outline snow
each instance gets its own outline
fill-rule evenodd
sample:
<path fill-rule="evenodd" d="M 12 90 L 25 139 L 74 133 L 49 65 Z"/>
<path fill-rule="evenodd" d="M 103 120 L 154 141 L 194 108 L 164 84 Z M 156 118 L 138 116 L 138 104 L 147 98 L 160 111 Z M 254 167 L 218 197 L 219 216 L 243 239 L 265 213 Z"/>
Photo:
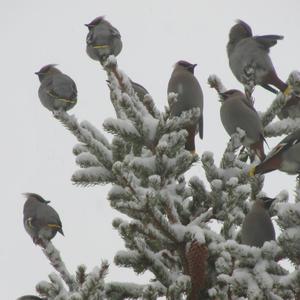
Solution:
<path fill-rule="evenodd" d="M 143 131 L 147 133 L 147 139 L 151 141 L 155 141 L 154 140 L 156 136 L 157 129 L 159 122 L 160 121 L 154 118 L 149 114 L 148 115 L 144 115 L 142 119 L 143 119 Z"/>
<path fill-rule="evenodd" d="M 234 187 L 237 186 L 238 182 L 238 178 L 234 177 L 231 177 L 226 183 L 227 187 L 228 186 Z"/>
<path fill-rule="evenodd" d="M 289 134 L 294 131 L 300 128 L 300 118 L 293 119 L 289 118 L 286 118 L 286 119 L 275 122 L 272 123 L 265 127 L 264 132 L 264 133 L 266 137 L 270 137 Z"/>
<path fill-rule="evenodd" d="M 279 247 L 275 241 L 266 241 L 261 249 L 262 255 L 262 257 L 265 259 L 272 260 L 272 259 L 274 260 L 278 254 L 282 251 L 280 247 Z"/>
<path fill-rule="evenodd" d="M 86 120 L 85 120 L 80 123 L 80 125 L 81 127 L 86 129 L 90 131 L 95 139 L 103 144 L 105 147 L 110 148 L 110 145 L 108 140 L 107 139 L 96 127 Z"/>
<path fill-rule="evenodd" d="M 200 244 L 205 244 L 205 236 L 201 228 L 201 227 L 193 225 L 187 225 L 185 231 L 191 234 L 193 239 L 197 240 Z"/>
<path fill-rule="evenodd" d="M 100 164 L 96 157 L 93 155 L 87 152 L 82 152 L 84 153 L 80 153 L 76 158 L 76 163 L 80 166 L 100 166 Z"/>
<path fill-rule="evenodd" d="M 218 93 L 222 93 L 226 91 L 227 90 L 225 86 L 222 84 L 221 80 L 218 76 L 213 74 L 208 77 L 208 84 L 209 84 L 211 88 L 215 88 L 218 92 Z"/>
<path fill-rule="evenodd" d="M 249 196 L 251 192 L 251 188 L 250 184 L 243 184 L 245 185 L 240 185 L 235 188 L 235 193 L 241 197 L 245 197 Z"/>
<path fill-rule="evenodd" d="M 147 172 L 149 174 L 154 174 L 156 170 L 156 159 L 153 155 L 152 157 L 135 157 L 134 159 L 130 160 L 129 164 L 130 167 L 138 169 L 141 168 Z"/>
<path fill-rule="evenodd" d="M 295 70 L 291 72 L 288 78 L 288 82 L 293 88 L 293 92 L 296 92 L 294 93 L 299 94 L 300 92 L 300 72 L 297 70 Z"/>
<path fill-rule="evenodd" d="M 129 136 L 131 135 L 136 137 L 140 137 L 140 135 L 139 133 L 132 123 L 128 120 L 124 120 L 111 118 L 107 118 L 102 125 L 110 131 L 112 129 L 121 136 Z"/>
<path fill-rule="evenodd" d="M 280 202 L 282 203 L 276 203 L 275 206 L 276 211 L 277 210 L 279 219 L 285 226 L 286 227 L 291 226 L 300 225 L 300 203 L 284 203 Z"/>
<path fill-rule="evenodd" d="M 212 188 L 214 188 L 216 190 L 222 190 L 223 186 L 223 184 L 222 180 L 216 179 L 212 181 L 211 184 Z"/>
<path fill-rule="evenodd" d="M 103 167 L 87 167 L 89 168 L 82 169 L 75 171 L 71 179 L 77 183 L 98 184 L 102 182 L 106 182 L 110 181 L 112 177 L 112 173 Z"/>

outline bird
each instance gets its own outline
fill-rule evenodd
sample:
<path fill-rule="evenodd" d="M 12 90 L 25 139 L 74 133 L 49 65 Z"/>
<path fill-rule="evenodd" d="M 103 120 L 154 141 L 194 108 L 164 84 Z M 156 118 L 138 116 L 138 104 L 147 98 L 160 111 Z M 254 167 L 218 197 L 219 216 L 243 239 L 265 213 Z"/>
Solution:
<path fill-rule="evenodd" d="M 278 35 L 271 35 L 253 36 L 251 27 L 248 24 L 241 20 L 237 20 L 237 24 L 232 27 L 229 34 L 229 40 L 227 44 L 227 53 L 229 61 L 229 65 L 235 77 L 244 85 L 247 96 L 251 94 L 254 87 L 253 85 L 259 85 L 268 90 L 276 94 L 279 92 L 271 86 L 275 86 L 279 90 L 287 96 L 291 91 L 288 85 L 279 78 L 273 65 L 269 54 L 270 48 L 275 45 L 276 45 L 278 40 L 282 40 L 284 36 Z M 251 74 L 251 69 L 253 70 L 253 74 Z"/>
<path fill-rule="evenodd" d="M 23 213 L 23 221 L 25 229 L 32 239 L 34 243 L 41 246 L 45 248 L 47 242 L 54 238 L 57 232 L 64 235 L 60 218 L 58 214 L 52 207 L 47 204 L 51 201 L 44 200 L 41 196 L 35 193 L 25 193 L 26 200 L 24 204 Z"/>
<path fill-rule="evenodd" d="M 251 169 L 249 173 L 252 176 L 258 174 L 264 174 L 270 172 L 274 170 L 279 170 L 286 173 L 291 175 L 295 175 L 300 173 L 300 128 L 287 136 L 274 147 L 267 156 L 264 161 L 259 164 Z"/>
<path fill-rule="evenodd" d="M 42 67 L 38 72 L 34 72 L 39 78 L 41 84 L 39 88 L 38 93 L 42 105 L 52 112 L 60 110 L 67 111 L 74 107 L 77 102 L 77 88 L 75 82 L 67 75 L 63 73 L 58 69 L 57 69 L 55 64 L 49 64 Z"/>
<path fill-rule="evenodd" d="M 137 95 L 138 99 L 142 102 L 143 102 L 145 95 L 149 94 L 149 92 L 141 85 L 135 82 L 130 79 L 129 80 L 134 91 Z M 110 80 L 106 80 L 107 84 L 111 91 L 111 84 Z"/>
<path fill-rule="evenodd" d="M 246 96 L 240 90 L 231 89 L 223 93 L 219 93 L 222 104 L 220 109 L 220 113 L 221 121 L 225 129 L 230 136 L 237 132 L 237 127 L 245 131 L 245 135 L 241 142 L 243 146 L 248 147 L 258 156 L 261 161 L 265 158 L 264 147 L 264 141 L 263 126 L 260 118 L 257 112 L 252 104 Z"/>
<path fill-rule="evenodd" d="M 106 20 L 105 21 L 104 15 L 96 18 L 84 26 L 87 26 L 89 31 L 86 38 L 86 51 L 89 57 L 94 60 L 102 62 L 105 59 L 110 55 L 117 56 L 121 52 L 122 48 L 122 44 L 120 32 L 114 27 Z"/>
<path fill-rule="evenodd" d="M 145 95 L 149 94 L 149 92 L 141 85 L 131 80 L 130 81 L 133 89 L 137 95 L 140 101 L 143 102 Z"/>
<path fill-rule="evenodd" d="M 31 295 L 27 295 L 20 297 L 16 300 L 46 300 L 45 298 L 41 298 L 37 296 Z"/>
<path fill-rule="evenodd" d="M 268 211 L 270 207 L 275 199 L 273 198 L 263 197 L 255 200 L 253 204 L 251 209 L 245 217 L 242 224 L 241 233 L 241 242 L 246 245 L 258 247 L 263 247 L 264 242 L 268 241 L 275 240 L 275 232 L 273 224 Z"/>
<path fill-rule="evenodd" d="M 177 101 L 172 104 L 170 108 L 170 112 L 171 116 L 180 116 L 182 112 L 190 110 L 194 108 L 200 108 L 200 115 L 197 123 L 196 123 L 184 129 L 188 130 L 188 135 L 185 146 L 185 149 L 195 154 L 195 137 L 197 129 L 198 128 L 200 138 L 203 139 L 203 93 L 200 85 L 198 81 L 194 75 L 194 70 L 197 64 L 192 64 L 183 60 L 179 60 L 175 65 L 168 84 L 167 92 L 168 94 L 172 92 L 177 94 Z"/>

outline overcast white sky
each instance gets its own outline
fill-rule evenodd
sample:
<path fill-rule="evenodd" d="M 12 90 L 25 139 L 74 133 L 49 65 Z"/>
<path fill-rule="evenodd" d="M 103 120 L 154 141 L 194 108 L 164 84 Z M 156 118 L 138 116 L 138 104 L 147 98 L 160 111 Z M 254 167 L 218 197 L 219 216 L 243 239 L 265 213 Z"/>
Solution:
<path fill-rule="evenodd" d="M 219 116 L 219 104 L 215 91 L 208 88 L 207 79 L 212 72 L 218 74 L 228 88 L 242 88 L 230 72 L 225 48 L 229 30 L 237 17 L 251 24 L 254 34 L 281 34 L 286 37 L 271 50 L 272 59 L 280 77 L 285 81 L 291 70 L 300 69 L 299 50 L 300 46 L 299 23 L 300 2 L 296 0 L 282 1 L 204 1 L 194 0 L 186 1 L 176 0 L 76 1 L 0 0 L 1 60 L 1 125 L 2 133 L 1 158 L 2 213 L 1 224 L 0 260 L 1 272 L 0 283 L 1 299 L 14 299 L 27 293 L 35 293 L 35 284 L 41 280 L 47 280 L 47 275 L 53 270 L 39 248 L 34 245 L 22 225 L 23 192 L 35 192 L 52 201 L 52 205 L 61 215 L 65 237 L 58 235 L 53 241 L 60 250 L 67 266 L 72 273 L 80 263 L 86 264 L 89 270 L 106 258 L 111 264 L 108 280 L 129 281 L 133 278 L 133 272 L 113 266 L 113 254 L 123 248 L 123 242 L 111 225 L 112 219 L 120 214 L 111 209 L 106 198 L 109 186 L 97 186 L 89 189 L 73 186 L 69 178 L 76 169 L 72 148 L 76 142 L 75 138 L 52 117 L 51 113 L 40 104 L 37 93 L 39 82 L 34 72 L 47 63 L 58 63 L 60 69 L 74 79 L 77 83 L 79 99 L 77 106 L 70 112 L 80 120 L 87 119 L 100 129 L 105 119 L 114 115 L 105 80 L 105 74 L 98 64 L 85 54 L 85 41 L 87 29 L 83 24 L 102 14 L 121 32 L 124 48 L 118 58 L 119 66 L 134 80 L 145 86 L 152 95 L 161 110 L 166 102 L 166 88 L 174 63 L 182 58 L 198 65 L 195 73 L 203 88 L 205 100 L 204 125 L 204 141 L 197 140 L 197 150 L 199 154 L 206 150 L 215 152 L 216 161 L 220 158 L 228 138 L 221 124 Z M 286 188 L 292 196 L 296 178 L 275 172 L 266 177 L 265 191 L 272 197 Z M 255 94 L 257 110 L 264 110 L 271 102 L 273 95 L 257 87 Z M 198 174 L 204 179 L 200 162 L 189 174 Z M 272 148 L 277 141 L 272 139 L 267 141 Z M 146 279 L 141 278 L 133 281 L 142 282 Z"/>

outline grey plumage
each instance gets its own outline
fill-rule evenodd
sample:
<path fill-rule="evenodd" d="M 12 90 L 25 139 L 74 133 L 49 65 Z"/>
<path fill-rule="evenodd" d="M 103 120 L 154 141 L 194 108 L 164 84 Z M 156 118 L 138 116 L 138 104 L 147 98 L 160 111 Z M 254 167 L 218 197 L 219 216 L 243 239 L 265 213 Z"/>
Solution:
<path fill-rule="evenodd" d="M 262 161 L 265 157 L 264 150 L 263 142 L 264 144 L 263 126 L 258 114 L 253 106 L 243 93 L 237 90 L 229 90 L 224 93 L 220 94 L 221 98 L 220 100 L 222 103 L 220 110 L 220 115 L 222 123 L 225 129 L 230 136 L 237 132 L 237 127 L 245 131 L 245 138 L 241 141 L 244 146 L 248 147 L 254 151 Z"/>
<path fill-rule="evenodd" d="M 170 107 L 171 115 L 174 116 L 179 116 L 183 111 L 187 111 L 193 108 L 200 108 L 200 116 L 198 122 L 192 126 L 188 128 L 186 128 L 188 132 L 188 136 L 185 148 L 190 151 L 195 151 L 195 143 L 194 139 L 196 134 L 196 130 L 198 127 L 200 139 L 204 138 L 203 137 L 203 95 L 201 87 L 198 81 L 194 75 L 194 69 L 197 64 L 191 64 L 185 61 L 180 61 L 176 63 L 170 79 L 168 85 L 167 93 L 177 93 L 177 101 Z"/>
<path fill-rule="evenodd" d="M 258 165 L 251 171 L 251 175 L 254 174 L 262 174 L 270 172 L 277 169 L 281 171 L 292 175 L 296 174 L 300 174 L 300 128 L 294 132 L 286 137 L 276 146 L 272 149 L 263 162 Z"/>
<path fill-rule="evenodd" d="M 131 80 L 130 80 L 132 87 L 137 95 L 141 102 L 143 102 L 143 100 L 146 94 L 149 94 L 149 92 L 141 85 Z"/>
<path fill-rule="evenodd" d="M 107 21 L 104 19 L 104 15 L 96 18 L 92 22 L 85 24 L 89 30 L 86 40 L 87 45 L 86 50 L 88 56 L 94 60 L 101 61 L 108 56 L 112 54 L 116 56 L 121 52 L 122 48 L 122 44 L 120 32 Z"/>
<path fill-rule="evenodd" d="M 274 199 L 264 197 L 256 200 L 253 204 L 251 209 L 247 215 L 246 215 L 242 225 L 241 234 L 241 239 L 242 243 L 248 245 L 258 247 L 263 247 L 264 242 L 268 241 L 275 240 L 275 232 L 273 224 L 269 214 L 268 210 L 274 200 Z"/>
<path fill-rule="evenodd" d="M 33 193 L 26 193 L 24 194 L 27 199 L 25 202 L 23 210 L 23 221 L 25 229 L 32 239 L 35 244 L 38 244 L 44 247 L 44 241 L 49 241 L 55 236 L 57 232 L 61 233 L 63 236 L 62 224 L 58 214 L 52 207 L 48 205 L 49 201 L 44 200 L 40 195 Z"/>
<path fill-rule="evenodd" d="M 34 74 L 38 75 L 41 84 L 39 88 L 38 93 L 42 105 L 52 112 L 57 110 L 61 110 L 66 111 L 74 107 L 77 102 L 77 90 L 75 82 L 67 75 L 63 73 L 52 64 L 50 64 L 43 67 L 37 72 Z"/>
<path fill-rule="evenodd" d="M 129 79 L 133 89 L 140 101 L 143 102 L 145 95 L 149 94 L 149 92 L 141 85 L 135 82 L 130 79 Z M 107 84 L 111 91 L 110 81 L 108 80 L 106 80 Z"/>
<path fill-rule="evenodd" d="M 46 298 L 42 298 L 32 295 L 26 295 L 21 297 L 20 297 L 16 300 L 46 300 Z"/>
<path fill-rule="evenodd" d="M 252 75 L 247 74 L 247 68 L 252 68 L 254 71 L 254 85 L 259 85 L 274 93 L 278 92 L 270 86 L 271 84 L 283 92 L 287 89 L 288 85 L 279 79 L 269 56 L 269 51 L 272 46 L 276 45 L 277 41 L 283 39 L 283 36 L 275 35 L 253 36 L 252 31 L 249 25 L 239 19 L 236 24 L 231 29 L 229 35 L 229 40 L 227 46 L 227 53 L 228 55 L 230 68 L 237 79 L 246 86 L 245 90 L 249 84 L 248 80 L 252 80 L 246 77 L 250 76 Z"/>

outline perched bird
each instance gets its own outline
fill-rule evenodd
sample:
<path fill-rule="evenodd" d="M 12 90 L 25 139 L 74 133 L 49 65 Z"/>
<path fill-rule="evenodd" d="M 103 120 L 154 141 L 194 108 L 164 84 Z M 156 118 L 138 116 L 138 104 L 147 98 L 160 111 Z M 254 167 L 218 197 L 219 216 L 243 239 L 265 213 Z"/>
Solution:
<path fill-rule="evenodd" d="M 229 35 L 229 40 L 227 44 L 227 53 L 229 60 L 229 64 L 232 71 L 235 76 L 245 87 L 246 92 L 251 86 L 251 94 L 252 92 L 253 85 L 259 85 L 272 92 L 277 94 L 277 90 L 270 86 L 275 86 L 275 87 L 285 94 L 289 93 L 288 85 L 285 83 L 278 77 L 271 60 L 269 56 L 269 51 L 272 46 L 276 45 L 277 41 L 283 39 L 283 36 L 277 35 L 273 35 L 253 36 L 252 31 L 249 25 L 239 19 L 236 24 L 231 28 Z M 252 69 L 254 74 L 250 74 Z M 252 84 L 251 81 L 255 81 Z"/>
<path fill-rule="evenodd" d="M 265 157 L 264 148 L 263 142 L 264 144 L 263 126 L 258 114 L 250 101 L 246 97 L 243 93 L 237 90 L 232 89 L 220 94 L 220 100 L 222 103 L 220 110 L 220 114 L 222 123 L 225 129 L 230 136 L 237 132 L 237 127 L 245 131 L 245 135 L 243 140 L 241 141 L 244 146 L 250 148 L 262 161 Z"/>
<path fill-rule="evenodd" d="M 46 300 L 45 298 L 41 298 L 33 295 L 26 295 L 21 297 L 20 297 L 16 300 Z"/>
<path fill-rule="evenodd" d="M 134 91 L 137 95 L 140 101 L 143 102 L 143 100 L 146 94 L 149 94 L 149 92 L 141 85 L 135 82 L 130 79 L 129 79 L 131 84 Z M 108 80 L 106 80 L 108 86 L 111 90 L 111 84 L 110 86 L 111 82 Z"/>
<path fill-rule="evenodd" d="M 274 227 L 269 214 L 268 210 L 275 199 L 264 197 L 258 199 L 254 202 L 250 211 L 245 217 L 242 225 L 241 234 L 241 238 L 242 244 L 258 247 L 262 247 L 265 241 L 275 240 L 275 232 Z"/>
<path fill-rule="evenodd" d="M 137 95 L 141 102 L 143 102 L 143 100 L 146 94 L 149 94 L 149 92 L 141 85 L 131 80 L 130 80 L 132 87 Z"/>
<path fill-rule="evenodd" d="M 293 175 L 300 174 L 300 128 L 294 132 L 286 137 L 273 149 L 271 151 L 267 156 L 264 161 L 259 164 L 250 171 L 250 175 L 262 174 L 270 172 L 277 169 L 283 172 Z"/>
<path fill-rule="evenodd" d="M 187 128 L 184 128 L 188 131 L 188 135 L 185 147 L 185 149 L 190 151 L 194 153 L 195 151 L 195 140 L 194 140 L 198 126 L 199 134 L 200 138 L 203 139 L 203 95 L 201 87 L 198 81 L 194 75 L 194 69 L 197 64 L 192 64 L 186 61 L 181 60 L 176 63 L 170 79 L 168 84 L 167 93 L 177 93 L 177 101 L 170 107 L 170 111 L 172 116 L 179 116 L 183 111 L 187 111 L 193 108 L 200 108 L 200 114 L 198 122 Z"/>
<path fill-rule="evenodd" d="M 108 56 L 112 54 L 116 56 L 120 53 L 122 48 L 122 44 L 120 32 L 107 21 L 105 20 L 104 15 L 96 18 L 91 22 L 84 25 L 87 26 L 89 31 L 87 35 L 86 42 L 87 44 L 86 51 L 89 57 L 93 59 L 93 60 L 102 61 Z"/>
<path fill-rule="evenodd" d="M 77 102 L 77 90 L 75 82 L 68 76 L 56 68 L 54 64 L 50 64 L 43 67 L 37 72 L 34 74 L 38 75 L 41 84 L 39 88 L 38 93 L 40 100 L 43 105 L 44 106 L 51 111 L 61 110 L 66 111 L 74 107 Z"/>
<path fill-rule="evenodd" d="M 25 229 L 32 238 L 34 243 L 45 247 L 44 241 L 50 241 L 56 234 L 58 232 L 64 235 L 62 228 L 62 224 L 58 214 L 52 207 L 47 204 L 51 201 L 44 200 L 40 195 L 33 193 L 24 193 L 27 199 L 24 205 L 23 212 L 23 221 Z"/>

